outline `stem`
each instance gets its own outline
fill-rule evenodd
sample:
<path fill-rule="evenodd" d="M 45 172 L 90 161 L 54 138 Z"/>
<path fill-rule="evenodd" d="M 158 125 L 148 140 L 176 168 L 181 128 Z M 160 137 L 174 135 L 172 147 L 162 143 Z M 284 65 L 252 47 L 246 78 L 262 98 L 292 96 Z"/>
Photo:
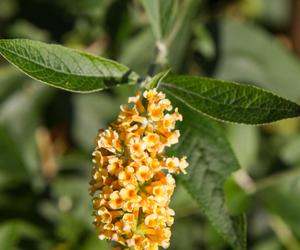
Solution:
<path fill-rule="evenodd" d="M 256 192 L 257 188 L 255 183 L 253 180 L 244 169 L 240 169 L 240 170 L 234 173 L 233 176 L 235 180 L 244 191 L 248 194 L 252 194 Z"/>
<path fill-rule="evenodd" d="M 296 168 L 289 171 L 287 171 L 283 173 L 275 174 L 256 182 L 250 177 L 246 171 L 242 169 L 238 171 L 234 174 L 235 181 L 240 185 L 245 192 L 251 195 L 252 195 L 258 192 L 273 186 L 275 186 L 284 180 L 287 179 L 297 176 L 300 176 L 300 168 Z"/>
<path fill-rule="evenodd" d="M 163 66 L 166 64 L 167 64 L 168 48 L 166 44 L 162 41 L 157 41 L 156 46 L 157 53 L 155 54 L 157 55 L 155 60 L 156 64 Z"/>
<path fill-rule="evenodd" d="M 155 75 L 159 68 L 164 66 L 167 64 L 168 60 L 167 61 L 168 51 L 167 46 L 161 41 L 157 41 L 155 49 L 155 55 L 156 55 L 153 63 L 151 63 L 150 67 L 149 67 L 147 75 L 151 77 Z"/>
<path fill-rule="evenodd" d="M 280 241 L 285 247 L 288 250 L 296 250 L 300 249 L 300 244 L 298 240 L 295 237 L 292 232 L 286 224 L 279 216 L 272 214 L 271 214 L 269 218 L 270 225 L 272 229 L 275 233 Z"/>
<path fill-rule="evenodd" d="M 284 180 L 297 176 L 300 176 L 300 169 L 298 168 L 296 168 L 289 171 L 285 171 L 287 172 L 271 175 L 271 176 L 260 181 L 256 182 L 256 191 L 258 192 L 267 188 L 274 186 L 278 184 Z"/>

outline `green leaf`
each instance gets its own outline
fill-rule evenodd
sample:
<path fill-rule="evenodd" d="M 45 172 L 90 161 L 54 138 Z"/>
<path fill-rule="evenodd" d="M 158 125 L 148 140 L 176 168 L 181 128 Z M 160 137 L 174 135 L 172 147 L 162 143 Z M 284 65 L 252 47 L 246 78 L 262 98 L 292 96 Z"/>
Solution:
<path fill-rule="evenodd" d="M 20 181 L 23 181 L 30 177 L 26 169 L 24 162 L 22 158 L 21 151 L 19 148 L 19 144 L 14 141 L 6 130 L 0 124 L 0 149 L 1 147 L 0 154 L 0 189 L 3 187 L 12 186 Z"/>
<path fill-rule="evenodd" d="M 98 132 L 99 128 L 105 128 L 110 121 L 114 120 L 119 111 L 119 107 L 122 103 L 114 96 L 113 98 L 106 94 L 101 92 L 102 93 L 95 93 L 87 95 L 76 95 L 72 96 L 72 102 L 74 106 L 74 121 L 72 131 L 74 137 L 79 146 L 89 152 L 92 150 L 94 145 L 91 143 L 95 138 Z"/>
<path fill-rule="evenodd" d="M 13 40 L 0 40 L 0 54 L 17 67 L 29 76 L 52 86 L 71 91 L 82 92 L 88 92 L 100 90 L 120 84 L 126 84 L 135 83 L 138 78 L 138 75 L 125 66 L 116 62 L 79 51 L 58 45 L 50 45 L 40 42 L 23 39 L 17 39 Z"/>
<path fill-rule="evenodd" d="M 151 30 L 147 28 L 136 35 L 127 41 L 124 41 L 124 49 L 120 52 L 119 61 L 124 64 L 127 65 L 135 71 L 142 75 L 146 75 L 148 73 L 149 63 L 154 60 L 153 55 L 154 50 L 155 52 L 155 39 Z M 147 48 L 147 50 L 144 49 Z"/>
<path fill-rule="evenodd" d="M 243 168 L 250 169 L 253 165 L 257 159 L 258 155 L 258 151 L 260 143 L 259 138 L 259 127 L 237 124 L 230 124 L 227 128 L 227 133 L 228 139 L 235 153 L 240 164 Z M 245 145 L 245 140 L 247 142 Z"/>
<path fill-rule="evenodd" d="M 196 27 L 195 25 L 194 31 L 196 38 L 193 44 L 194 49 L 202 54 L 206 59 L 211 60 L 216 56 L 216 48 L 212 36 L 205 27 L 205 26 L 200 24 L 199 26 L 198 23 Z"/>
<path fill-rule="evenodd" d="M 0 67 L 0 103 L 2 102 L 12 94 L 17 89 L 22 86 L 22 84 L 27 78 L 19 71 L 12 66 L 8 66 Z"/>
<path fill-rule="evenodd" d="M 157 40 L 161 40 L 164 36 L 168 30 L 169 27 L 173 20 L 175 12 L 177 5 L 177 0 L 142 0 L 145 9 L 152 27 L 154 34 L 157 39 Z"/>
<path fill-rule="evenodd" d="M 110 250 L 112 248 L 109 243 L 108 241 L 103 241 L 98 239 L 98 237 L 94 234 L 92 235 L 90 235 L 85 242 L 82 243 L 82 247 L 81 250 L 93 250 L 97 249 L 106 250 Z"/>
<path fill-rule="evenodd" d="M 292 134 L 291 136 L 287 137 L 287 139 L 281 147 L 278 154 L 284 162 L 290 165 L 291 166 L 300 166 L 300 135 L 298 134 Z"/>
<path fill-rule="evenodd" d="M 86 192 L 80 192 L 83 190 L 88 190 L 89 184 L 89 178 L 87 174 L 86 176 L 82 177 L 58 177 L 52 186 L 53 190 L 53 196 L 59 199 L 62 197 L 68 197 L 75 205 L 70 212 L 70 215 L 76 217 L 76 219 L 81 221 L 81 226 L 83 227 L 92 228 L 92 218 L 86 215 L 86 213 L 92 214 L 92 204 L 88 201 L 90 201 L 90 195 Z M 68 209 L 68 200 L 67 202 L 67 206 L 66 210 L 71 209 L 71 205 Z M 69 232 L 65 233 L 70 236 Z"/>
<path fill-rule="evenodd" d="M 152 78 L 151 78 L 146 86 L 147 89 L 150 89 L 158 87 L 156 86 L 158 85 L 167 77 L 170 72 L 170 69 L 163 71 L 157 74 Z"/>
<path fill-rule="evenodd" d="M 257 85 L 270 90 L 278 94 L 294 101 L 300 101 L 300 86 L 299 82 L 300 74 L 300 60 L 294 55 L 284 46 L 280 42 L 257 25 L 227 19 L 220 22 L 220 36 L 222 39 L 222 43 L 220 43 L 220 58 L 214 77 L 232 81 L 240 81 Z M 279 8 L 278 11 L 283 12 L 283 8 Z M 276 5 L 273 0 L 271 5 Z"/>
<path fill-rule="evenodd" d="M 235 181 L 234 177 L 231 177 L 226 180 L 224 187 L 226 203 L 228 208 L 228 211 L 233 215 L 239 215 L 245 212 L 249 209 L 250 202 L 250 198 L 246 191 L 242 189 L 242 187 Z"/>
<path fill-rule="evenodd" d="M 299 194 L 300 190 L 300 171 L 298 170 L 294 171 L 290 173 L 286 172 L 286 175 L 282 174 L 282 176 L 277 175 L 276 180 L 275 177 L 273 183 L 269 181 L 268 186 L 255 194 L 259 201 L 264 205 L 266 209 L 277 215 L 281 217 L 293 232 L 300 238 L 300 230 L 299 226 L 300 220 L 299 216 L 300 204 L 300 198 Z M 263 182 L 264 180 L 260 181 Z"/>
<path fill-rule="evenodd" d="M 41 237 L 42 233 L 37 227 L 24 221 L 18 220 L 13 220 L 9 221 L 6 221 L 0 225 L 0 249 L 11 250 L 17 249 L 16 248 L 21 238 L 38 239 L 42 238 Z"/>
<path fill-rule="evenodd" d="M 186 155 L 189 163 L 187 174 L 181 177 L 182 183 L 201 208 L 215 228 L 234 249 L 245 249 L 245 220 L 241 220 L 239 216 L 233 217 L 228 213 L 228 209 L 225 203 L 224 186 L 225 181 L 233 172 L 240 167 L 224 135 L 222 130 L 217 123 L 189 109 L 179 107 L 179 111 L 183 114 L 184 120 L 180 126 L 181 136 L 178 146 L 174 149 L 178 155 Z"/>
<path fill-rule="evenodd" d="M 247 85 L 213 79 L 190 76 L 174 76 L 166 78 L 160 85 L 160 88 L 166 93 L 178 100 L 184 103 L 193 109 L 216 119 L 232 122 L 251 124 L 261 124 L 276 121 L 281 119 L 295 117 L 300 115 L 300 106 L 297 104 L 275 95 L 262 89 Z"/>
<path fill-rule="evenodd" d="M 201 243 L 201 241 L 203 237 L 204 231 L 199 225 L 199 221 L 196 221 L 194 218 L 188 217 L 181 219 L 176 220 L 176 216 L 174 225 L 172 229 L 171 246 L 171 250 L 184 250 L 182 249 L 190 250 L 198 250 Z M 189 239 L 187 240 L 182 240 L 184 239 Z M 201 237 L 198 236 L 201 235 Z"/>
<path fill-rule="evenodd" d="M 50 33 L 46 30 L 41 29 L 26 20 L 20 19 L 22 20 L 18 20 L 11 25 L 8 30 L 8 33 L 9 37 L 14 37 L 30 39 L 35 40 L 44 41 L 48 41 L 50 37 Z"/>
<path fill-rule="evenodd" d="M 55 90 L 43 85 L 37 85 L 34 83 L 26 82 L 23 89 L 15 92 L 8 98 L 4 101 L 0 107 L 0 126 L 4 126 L 9 134 L 11 134 L 14 140 L 18 141 L 19 147 L 23 147 L 27 143 L 29 139 L 35 132 L 35 130 L 38 125 L 38 118 L 42 109 L 52 95 Z"/>

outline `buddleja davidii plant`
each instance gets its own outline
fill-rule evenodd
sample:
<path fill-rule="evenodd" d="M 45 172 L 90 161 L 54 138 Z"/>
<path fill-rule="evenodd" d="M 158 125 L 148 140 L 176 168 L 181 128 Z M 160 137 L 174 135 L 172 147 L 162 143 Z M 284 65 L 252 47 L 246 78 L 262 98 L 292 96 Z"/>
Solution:
<path fill-rule="evenodd" d="M 86 93 L 100 90 L 122 84 L 139 84 L 149 89 L 129 99 L 130 105 L 121 107 L 121 112 L 115 123 L 98 135 L 94 157 L 94 166 L 90 192 L 94 197 L 95 221 L 100 238 L 114 240 L 122 246 L 137 249 L 156 249 L 160 246 L 168 248 L 171 232 L 170 227 L 173 222 L 174 211 L 168 206 L 175 184 L 172 174 L 184 173 L 189 162 L 188 174 L 180 178 L 183 184 L 219 232 L 236 249 L 245 249 L 245 220 L 241 217 L 232 217 L 228 214 L 224 199 L 223 185 L 227 177 L 238 168 L 238 163 L 219 126 L 208 117 L 224 121 L 251 124 L 262 124 L 300 115 L 299 105 L 261 89 L 246 85 L 194 76 L 178 76 L 167 72 L 163 72 L 148 80 L 146 84 L 140 84 L 140 77 L 127 67 L 116 62 L 57 45 L 51 45 L 29 40 L 0 40 L 0 52 L 6 59 L 31 77 L 49 85 L 71 91 Z M 164 148 L 177 143 L 180 132 L 182 138 L 173 151 L 176 155 L 169 157 L 164 154 Z M 180 109 L 172 112 L 172 105 L 165 95 L 172 99 Z M 175 130 L 175 121 L 181 121 L 183 117 L 179 130 Z"/>
<path fill-rule="evenodd" d="M 158 249 L 159 246 L 168 248 L 174 213 L 169 204 L 175 184 L 173 175 L 181 172 L 188 173 L 179 177 L 185 187 L 217 230 L 234 249 L 246 249 L 245 242 L 246 222 L 243 215 L 232 217 L 229 213 L 225 203 L 223 186 L 226 179 L 233 172 L 238 169 L 239 165 L 219 125 L 210 118 L 222 121 L 258 125 L 300 115 L 300 105 L 258 88 L 246 85 L 195 76 L 178 76 L 165 71 L 143 81 L 139 75 L 120 63 L 58 45 L 51 45 L 29 40 L 0 40 L 0 52 L 6 59 L 32 78 L 55 87 L 74 92 L 87 93 L 113 87 L 122 84 L 139 84 L 141 91 L 136 96 L 129 98 L 129 104 L 122 106 L 119 116 L 109 128 L 99 132 L 94 153 L 94 165 L 90 191 L 93 197 L 95 224 L 100 238 L 117 242 L 116 249 Z M 166 59 L 166 44 L 163 40 L 164 29 L 160 29 L 158 21 L 165 23 L 153 10 L 153 5 L 163 3 L 159 1 L 144 1 L 152 21 L 160 48 L 164 53 L 157 56 L 159 64 Z M 165 155 L 165 149 L 172 144 L 172 157 Z M 176 131 L 175 121 L 181 121 Z"/>

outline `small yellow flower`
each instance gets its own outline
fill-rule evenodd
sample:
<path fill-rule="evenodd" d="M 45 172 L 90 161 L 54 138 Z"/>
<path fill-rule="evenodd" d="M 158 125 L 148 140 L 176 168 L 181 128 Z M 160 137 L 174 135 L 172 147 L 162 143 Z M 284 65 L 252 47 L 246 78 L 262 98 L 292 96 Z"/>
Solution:
<path fill-rule="evenodd" d="M 139 203 L 138 202 L 134 202 L 134 201 L 129 200 L 125 202 L 123 206 L 123 210 L 129 212 L 137 211 L 139 207 Z"/>
<path fill-rule="evenodd" d="M 171 158 L 167 158 L 165 162 L 166 166 L 166 167 L 169 171 L 171 173 L 177 173 L 179 169 L 179 165 L 180 161 L 179 160 L 177 157 L 173 157 Z"/>
<path fill-rule="evenodd" d="M 121 171 L 118 176 L 119 182 L 124 184 L 125 186 L 129 184 L 134 183 L 136 180 L 136 176 L 134 174 L 134 168 L 130 166 L 127 166 L 124 171 Z"/>
<path fill-rule="evenodd" d="M 140 183 L 145 183 L 143 182 L 150 180 L 148 179 L 152 178 L 153 174 L 150 170 L 151 169 L 147 166 L 143 165 L 139 167 L 136 173 L 137 178 Z"/>
<path fill-rule="evenodd" d="M 114 191 L 110 196 L 110 199 L 109 204 L 112 209 L 118 209 L 122 208 L 123 202 L 123 200 L 120 195 L 118 191 Z"/>
<path fill-rule="evenodd" d="M 188 166 L 188 162 L 186 161 L 186 157 L 183 157 L 180 161 L 179 166 L 180 170 L 185 174 L 186 174 L 186 170 L 185 170 Z"/>
<path fill-rule="evenodd" d="M 131 184 L 127 184 L 129 185 L 126 185 L 126 187 L 121 189 L 120 191 L 120 195 L 123 200 L 134 201 L 139 201 L 140 199 L 140 198 L 137 193 L 138 193 L 138 190 L 137 190 L 135 185 Z"/>
<path fill-rule="evenodd" d="M 111 223 L 112 219 L 112 217 L 110 213 L 105 207 L 100 207 L 102 208 L 98 209 L 98 215 L 100 216 L 101 220 L 101 222 L 108 224 Z"/>
<path fill-rule="evenodd" d="M 163 111 L 162 107 L 158 105 L 154 105 L 154 104 L 150 106 L 148 110 L 149 114 L 149 117 L 154 121 L 158 121 L 162 119 L 164 114 Z"/>
<path fill-rule="evenodd" d="M 108 162 L 109 162 L 108 167 L 107 165 L 107 169 L 109 173 L 114 175 L 118 175 L 118 174 L 123 168 L 123 164 L 121 159 L 120 161 L 120 159 L 116 157 L 111 157 L 113 158 L 110 158 Z"/>
<path fill-rule="evenodd" d="M 165 94 L 155 89 L 151 89 L 128 99 L 129 105 L 121 105 L 121 111 L 116 122 L 112 124 L 108 129 L 100 131 L 96 141 L 96 147 L 93 153 L 93 162 L 92 179 L 90 183 L 90 192 L 93 197 L 94 223 L 98 231 L 100 239 L 106 239 L 114 241 L 118 244 L 112 250 L 127 250 L 131 249 L 140 250 L 157 250 L 161 247 L 168 248 L 170 243 L 171 227 L 174 221 L 174 210 L 168 207 L 175 187 L 175 181 L 171 174 L 186 173 L 187 162 L 185 157 L 180 158 L 174 157 L 167 157 L 163 154 L 165 148 L 177 143 L 180 135 L 179 130 L 175 130 L 176 121 L 181 121 L 182 117 L 176 108 L 173 112 L 171 102 L 165 98 Z"/>
<path fill-rule="evenodd" d="M 160 226 L 159 220 L 159 216 L 156 214 L 152 214 L 148 215 L 145 219 L 145 225 L 152 228 L 158 228 L 156 227 Z"/>
<path fill-rule="evenodd" d="M 142 157 L 146 155 L 145 152 L 146 147 L 145 143 L 138 138 L 132 138 L 129 143 L 130 147 L 130 154 L 131 152 L 132 156 L 134 156 L 138 158 Z"/>

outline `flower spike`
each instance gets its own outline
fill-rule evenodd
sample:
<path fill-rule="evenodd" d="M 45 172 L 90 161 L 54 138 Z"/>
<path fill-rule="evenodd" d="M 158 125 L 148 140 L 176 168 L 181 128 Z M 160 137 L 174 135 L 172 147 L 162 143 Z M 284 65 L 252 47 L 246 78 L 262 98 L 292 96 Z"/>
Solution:
<path fill-rule="evenodd" d="M 175 212 L 168 206 L 175 187 L 175 181 L 172 174 L 186 173 L 187 162 L 186 158 L 168 157 L 163 154 L 165 148 L 177 143 L 180 135 L 179 130 L 174 130 L 176 121 L 182 121 L 182 117 L 177 108 L 172 112 L 173 108 L 170 101 L 165 98 L 165 94 L 152 89 L 128 98 L 128 105 L 122 105 L 117 121 L 104 131 L 100 131 L 96 141 L 96 146 L 93 156 L 94 163 L 90 185 L 90 192 L 93 198 L 94 222 L 99 234 L 99 238 L 115 241 L 117 245 L 114 249 L 156 250 L 160 247 L 169 248 L 171 232 L 170 228 L 173 223 Z"/>

